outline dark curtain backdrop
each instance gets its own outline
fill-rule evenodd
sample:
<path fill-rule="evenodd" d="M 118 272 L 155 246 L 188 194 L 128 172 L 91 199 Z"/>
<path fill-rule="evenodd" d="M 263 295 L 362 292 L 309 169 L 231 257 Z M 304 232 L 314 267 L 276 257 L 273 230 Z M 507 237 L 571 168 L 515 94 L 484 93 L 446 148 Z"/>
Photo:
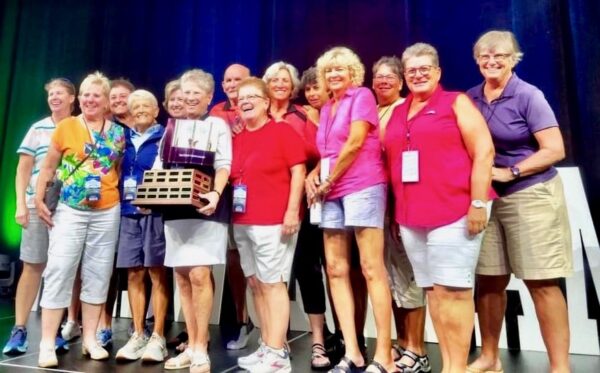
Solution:
<path fill-rule="evenodd" d="M 596 229 L 600 229 L 600 71 L 600 29 L 597 18 L 600 13 L 600 3 L 596 0 L 467 0 L 463 1 L 431 0 L 362 0 L 244 1 L 214 0 L 62 1 L 2 0 L 0 7 L 0 207 L 2 222 L 0 229 L 0 247 L 15 254 L 20 238 L 19 230 L 14 221 L 14 177 L 17 158 L 14 152 L 31 123 L 48 114 L 43 84 L 52 77 L 65 76 L 77 83 L 88 73 L 99 69 L 111 78 L 127 77 L 139 87 L 152 90 L 162 101 L 164 84 L 189 67 L 199 67 L 213 73 L 217 82 L 216 102 L 224 98 L 218 84 L 227 65 L 235 61 L 248 65 L 254 74 L 260 76 L 270 63 L 280 60 L 290 62 L 302 70 L 312 65 L 322 52 L 335 45 L 347 45 L 357 52 L 368 69 L 382 55 L 400 54 L 407 45 L 419 41 L 431 42 L 439 50 L 443 72 L 442 82 L 447 88 L 465 90 L 482 80 L 471 54 L 472 44 L 481 33 L 493 28 L 509 29 L 515 32 L 525 54 L 524 59 L 517 67 L 518 74 L 543 90 L 557 115 L 565 137 L 568 156 L 563 165 L 578 165 L 582 171 L 590 205 L 596 221 Z M 365 84 L 370 85 L 370 71 Z"/>

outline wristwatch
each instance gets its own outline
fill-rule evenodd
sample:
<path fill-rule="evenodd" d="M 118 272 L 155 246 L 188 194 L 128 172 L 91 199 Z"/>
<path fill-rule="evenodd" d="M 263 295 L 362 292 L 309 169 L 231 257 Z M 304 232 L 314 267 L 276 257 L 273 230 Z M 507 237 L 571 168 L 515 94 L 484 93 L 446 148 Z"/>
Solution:
<path fill-rule="evenodd" d="M 515 179 L 520 178 L 521 174 L 521 173 L 520 169 L 516 166 L 512 166 L 509 168 L 511 172 Z"/>
<path fill-rule="evenodd" d="M 486 202 L 485 202 L 482 200 L 476 199 L 471 201 L 471 206 L 478 209 L 486 207 Z"/>

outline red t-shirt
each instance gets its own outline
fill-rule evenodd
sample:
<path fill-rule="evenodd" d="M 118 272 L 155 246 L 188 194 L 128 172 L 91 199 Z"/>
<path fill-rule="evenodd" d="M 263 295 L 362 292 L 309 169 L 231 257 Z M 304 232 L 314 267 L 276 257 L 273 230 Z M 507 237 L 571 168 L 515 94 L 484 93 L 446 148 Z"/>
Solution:
<path fill-rule="evenodd" d="M 300 105 L 290 104 L 286 113 L 285 113 L 281 122 L 288 123 L 296 132 L 304 142 L 307 159 L 310 168 L 314 167 L 320 158 L 319 152 L 316 146 L 316 135 L 318 127 L 307 116 L 305 111 Z"/>
<path fill-rule="evenodd" d="M 467 214 L 471 202 L 470 185 L 472 162 L 464 143 L 452 105 L 459 93 L 445 91 L 440 87 L 435 92 L 425 107 L 408 121 L 407 116 L 413 97 L 409 95 L 404 103 L 395 108 L 387 127 L 384 142 L 388 170 L 395 199 L 395 219 L 401 225 L 411 227 L 432 228 L 450 224 Z M 402 169 L 402 154 L 407 148 L 407 129 L 410 129 L 410 149 L 419 151 L 419 181 L 403 183 L 401 179 Z"/>
<path fill-rule="evenodd" d="M 291 174 L 290 170 L 293 166 L 306 162 L 306 156 L 302 141 L 297 133 L 291 127 L 277 123 L 272 120 L 258 130 L 252 131 L 245 129 L 239 134 L 233 138 L 233 156 L 230 179 L 234 187 L 240 184 L 246 185 L 247 190 L 246 213 L 233 213 L 233 224 L 269 225 L 282 224 L 285 212 L 287 208 L 290 190 Z"/>

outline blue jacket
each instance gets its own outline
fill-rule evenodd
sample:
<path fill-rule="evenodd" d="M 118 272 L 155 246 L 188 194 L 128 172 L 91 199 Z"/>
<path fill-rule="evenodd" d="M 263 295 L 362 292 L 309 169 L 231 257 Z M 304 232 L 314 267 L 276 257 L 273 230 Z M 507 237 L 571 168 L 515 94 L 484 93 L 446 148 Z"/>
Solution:
<path fill-rule="evenodd" d="M 137 216 L 142 215 L 137 211 L 137 207 L 133 205 L 128 201 L 124 200 L 124 191 L 123 193 L 124 180 L 131 175 L 135 175 L 138 187 L 142 183 L 144 171 L 151 169 L 159 150 L 160 141 L 164 133 L 164 127 L 159 125 L 149 138 L 143 142 L 136 153 L 136 151 L 131 139 L 134 131 L 126 127 L 125 132 L 125 140 L 126 144 L 123 159 L 121 166 L 121 172 L 119 186 L 121 197 L 121 216 Z M 155 215 L 161 215 L 158 213 L 152 213 Z"/>

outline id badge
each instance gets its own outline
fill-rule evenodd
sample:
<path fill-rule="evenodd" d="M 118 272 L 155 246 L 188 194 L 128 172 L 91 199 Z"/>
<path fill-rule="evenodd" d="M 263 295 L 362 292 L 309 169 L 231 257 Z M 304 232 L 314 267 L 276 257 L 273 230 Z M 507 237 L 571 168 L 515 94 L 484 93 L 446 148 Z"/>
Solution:
<path fill-rule="evenodd" d="M 419 152 L 414 150 L 402 152 L 402 182 L 419 182 Z"/>
<path fill-rule="evenodd" d="M 320 167 L 321 165 L 320 172 L 320 180 L 323 181 L 330 175 L 330 170 L 331 160 L 328 156 L 327 158 L 323 158 L 322 157 Z"/>
<path fill-rule="evenodd" d="M 137 188 L 137 181 L 135 177 L 136 176 L 127 176 L 129 177 L 125 177 L 123 187 L 124 198 L 123 199 L 127 201 L 133 200 L 136 198 Z"/>
<path fill-rule="evenodd" d="M 86 200 L 90 202 L 97 202 L 100 198 L 100 193 L 101 183 L 99 175 L 88 175 L 85 179 L 84 186 L 85 188 Z"/>
<path fill-rule="evenodd" d="M 247 191 L 247 186 L 243 184 L 233 185 L 233 212 L 238 213 L 246 213 Z"/>

